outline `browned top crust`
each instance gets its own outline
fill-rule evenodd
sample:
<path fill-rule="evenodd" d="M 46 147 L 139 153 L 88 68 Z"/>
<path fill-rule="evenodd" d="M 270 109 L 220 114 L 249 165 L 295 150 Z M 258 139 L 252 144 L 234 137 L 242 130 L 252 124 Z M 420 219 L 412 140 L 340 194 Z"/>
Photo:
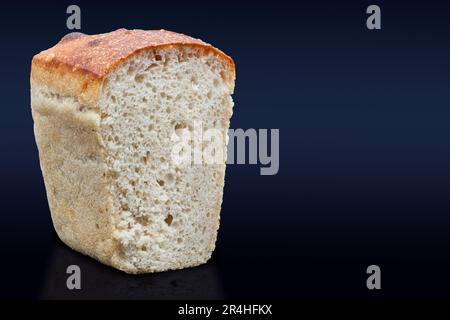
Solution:
<path fill-rule="evenodd" d="M 229 62 L 234 74 L 234 63 L 232 59 L 220 50 L 200 40 L 181 34 L 164 30 L 135 30 L 119 29 L 109 33 L 90 35 L 77 32 L 67 34 L 53 47 L 43 51 L 33 57 L 31 79 L 35 81 L 50 86 L 64 94 L 77 95 L 81 101 L 89 105 L 95 105 L 102 82 L 106 75 L 123 60 L 143 50 L 159 47 L 184 45 L 200 47 L 215 53 Z"/>

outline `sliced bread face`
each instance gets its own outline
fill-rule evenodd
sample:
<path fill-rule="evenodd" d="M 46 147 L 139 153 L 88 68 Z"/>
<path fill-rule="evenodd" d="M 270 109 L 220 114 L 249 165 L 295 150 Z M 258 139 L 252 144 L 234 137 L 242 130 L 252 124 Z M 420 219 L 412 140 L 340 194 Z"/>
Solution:
<path fill-rule="evenodd" d="M 68 48 L 47 52 L 33 61 L 31 85 L 33 118 L 35 122 L 35 133 L 54 226 L 61 239 L 71 247 L 116 268 L 132 273 L 154 272 L 195 266 L 207 262 L 215 246 L 224 182 L 226 146 L 226 138 L 233 105 L 231 97 L 234 86 L 234 65 L 230 59 L 218 50 L 189 37 L 178 39 L 176 34 L 170 33 L 169 42 L 156 41 L 153 33 L 148 39 L 141 30 L 137 33 L 121 30 L 119 36 L 112 33 L 96 38 L 74 37 L 82 44 L 71 44 L 74 50 L 99 39 L 105 44 L 87 59 L 100 59 L 111 44 L 126 40 L 127 34 L 135 41 L 142 41 L 113 61 L 96 75 L 80 73 L 76 70 L 69 78 L 72 82 L 88 79 L 78 92 L 72 88 L 62 89 L 51 73 L 65 72 L 66 63 L 47 63 L 46 58 L 61 52 L 67 55 Z M 212 149 L 223 154 L 216 162 L 194 161 L 195 155 L 188 161 L 179 162 L 178 153 L 194 153 L 194 145 L 200 146 L 201 151 L 207 150 L 211 141 L 198 136 L 198 127 L 201 132 L 213 128 L 220 133 L 222 150 Z M 176 149 L 177 144 L 187 136 L 187 148 Z M 89 86 L 99 87 L 93 96 Z"/>
<path fill-rule="evenodd" d="M 193 133 L 195 124 L 199 123 L 206 128 L 218 127 L 226 133 L 232 111 L 229 82 L 220 75 L 226 69 L 214 55 L 205 54 L 202 49 L 180 48 L 176 49 L 162 49 L 138 55 L 130 59 L 111 73 L 103 90 L 100 106 L 102 115 L 101 128 L 102 136 L 108 151 L 106 161 L 114 178 L 113 191 L 120 205 L 114 218 L 115 231 L 114 236 L 123 246 L 124 259 L 133 263 L 137 269 L 163 270 L 170 266 L 174 268 L 200 264 L 208 260 L 214 247 L 217 232 L 224 180 L 225 163 L 211 164 L 177 163 L 172 153 L 177 142 L 176 136 L 186 129 Z"/>

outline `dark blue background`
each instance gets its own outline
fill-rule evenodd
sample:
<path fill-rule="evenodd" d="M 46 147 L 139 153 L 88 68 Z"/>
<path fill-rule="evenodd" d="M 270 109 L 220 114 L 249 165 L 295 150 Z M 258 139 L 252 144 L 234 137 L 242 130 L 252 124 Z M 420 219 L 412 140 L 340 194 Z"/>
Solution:
<path fill-rule="evenodd" d="M 235 59 L 237 71 L 233 128 L 280 128 L 280 172 L 274 176 L 260 176 L 258 166 L 232 165 L 228 167 L 218 247 L 210 263 L 198 268 L 144 276 L 130 276 L 99 264 L 65 247 L 53 232 L 33 134 L 29 95 L 29 72 L 32 55 L 53 45 L 66 33 L 66 7 L 73 2 L 2 3 L 0 12 L 2 113 L 0 118 L 2 195 L 0 238 L 1 296 L 7 298 L 273 298 L 335 299 L 450 298 L 450 5 L 444 1 L 326 1 L 260 1 L 76 1 L 82 11 L 82 32 L 90 34 L 111 31 L 118 28 L 166 29 L 185 33 L 212 43 Z M 83 290 L 74 293 L 65 289 L 65 268 L 70 264 L 79 264 L 83 271 Z M 371 4 L 379 4 L 382 11 L 382 31 L 368 31 L 365 25 L 366 7 Z M 378 264 L 382 271 L 382 291 L 366 290 L 366 266 Z"/>

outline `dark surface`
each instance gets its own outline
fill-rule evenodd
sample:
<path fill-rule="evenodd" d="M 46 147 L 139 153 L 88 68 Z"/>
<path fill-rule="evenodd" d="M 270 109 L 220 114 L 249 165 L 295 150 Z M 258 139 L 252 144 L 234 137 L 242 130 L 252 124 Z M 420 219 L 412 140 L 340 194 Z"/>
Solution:
<path fill-rule="evenodd" d="M 1 298 L 277 298 L 332 299 L 450 298 L 450 64 L 450 5 L 445 1 L 376 1 L 382 10 L 382 30 L 373 32 L 365 28 L 366 7 L 373 2 L 302 1 L 180 2 L 127 1 L 126 7 L 122 2 L 77 2 L 82 8 L 82 33 L 106 32 L 121 27 L 180 31 L 211 43 L 236 59 L 237 75 L 233 128 L 280 128 L 280 170 L 277 176 L 260 176 L 258 165 L 232 165 L 228 167 L 218 247 L 210 263 L 198 268 L 144 276 L 130 276 L 104 266 L 65 247 L 53 232 L 33 134 L 29 98 L 29 69 L 32 55 L 56 43 L 65 33 L 66 8 L 70 3 L 4 3 L 1 12 L 2 47 L 0 61 L 2 97 L 1 135 L 2 211 L 0 228 Z M 75 292 L 65 290 L 65 267 L 77 263 L 82 269 L 83 290 Z M 366 289 L 366 266 L 378 264 L 382 271 L 382 290 L 374 292 Z"/>

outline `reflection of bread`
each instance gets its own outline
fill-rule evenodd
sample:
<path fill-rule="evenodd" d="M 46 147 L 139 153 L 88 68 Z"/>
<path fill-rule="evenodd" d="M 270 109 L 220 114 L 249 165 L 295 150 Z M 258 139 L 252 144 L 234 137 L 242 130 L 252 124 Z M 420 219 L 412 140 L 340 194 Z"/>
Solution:
<path fill-rule="evenodd" d="M 70 299 L 79 300 L 102 299 L 113 300 L 117 299 L 124 300 L 134 300 L 138 299 L 153 300 L 209 300 L 224 299 L 222 282 L 218 272 L 214 257 L 210 262 L 199 267 L 153 274 L 129 275 L 104 266 L 72 250 L 55 240 L 50 245 L 51 251 L 46 266 L 45 276 L 43 277 L 38 298 L 46 300 L 66 300 Z M 66 272 L 69 265 L 78 265 L 81 271 L 81 290 L 68 290 L 66 283 L 69 276 Z"/>
<path fill-rule="evenodd" d="M 110 33 L 90 36 L 78 33 L 68 34 L 55 46 L 33 57 L 31 80 L 31 101 L 38 149 L 54 226 L 59 236 L 67 245 L 104 263 L 130 273 L 144 273 L 195 266 L 206 262 L 213 251 L 217 233 L 224 181 L 225 161 L 212 165 L 177 165 L 172 161 L 173 137 L 183 131 L 191 130 L 195 122 L 206 128 L 215 127 L 226 133 L 232 112 L 231 94 L 234 87 L 234 63 L 227 55 L 202 41 L 168 31 L 149 31 L 121 29 Z"/>

